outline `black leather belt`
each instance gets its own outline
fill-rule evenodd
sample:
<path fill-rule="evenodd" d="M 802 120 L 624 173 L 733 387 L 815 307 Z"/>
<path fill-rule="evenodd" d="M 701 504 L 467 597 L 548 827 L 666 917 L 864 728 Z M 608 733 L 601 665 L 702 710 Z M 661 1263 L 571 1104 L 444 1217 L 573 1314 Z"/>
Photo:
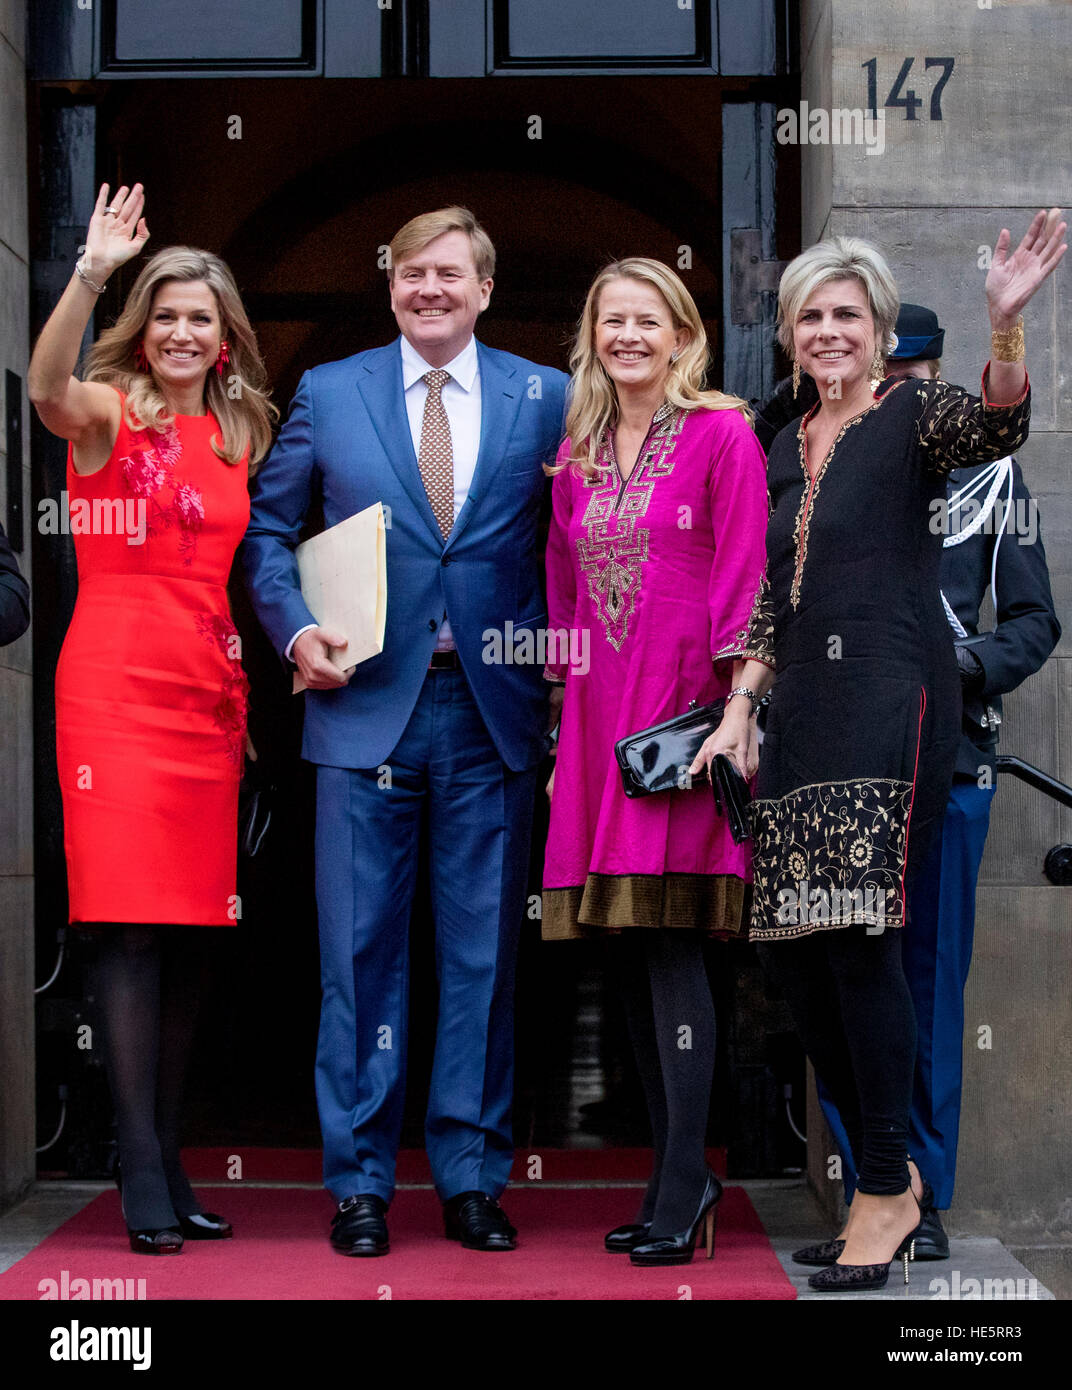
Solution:
<path fill-rule="evenodd" d="M 431 671 L 436 670 L 451 670 L 460 669 L 461 665 L 457 651 L 453 650 L 434 651 L 431 656 L 428 669 Z"/>

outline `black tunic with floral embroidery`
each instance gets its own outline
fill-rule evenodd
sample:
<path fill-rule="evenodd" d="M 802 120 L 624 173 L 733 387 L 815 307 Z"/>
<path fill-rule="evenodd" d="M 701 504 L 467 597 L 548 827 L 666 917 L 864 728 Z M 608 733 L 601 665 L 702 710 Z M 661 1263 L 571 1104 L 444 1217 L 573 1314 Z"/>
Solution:
<path fill-rule="evenodd" d="M 770 450 L 768 477 L 771 511 L 767 535 L 767 573 L 753 609 L 747 654 L 776 669 L 753 806 L 754 888 L 752 939 L 789 939 L 844 925 L 901 926 L 905 919 L 905 886 L 946 806 L 960 733 L 960 688 L 952 636 L 941 602 L 938 578 L 946 471 L 1008 455 L 1027 438 L 1029 390 L 1011 407 L 987 403 L 985 372 L 982 399 L 941 381 L 888 379 L 878 387 L 873 405 L 846 424 L 811 480 L 805 461 L 807 417 L 780 431 Z"/>

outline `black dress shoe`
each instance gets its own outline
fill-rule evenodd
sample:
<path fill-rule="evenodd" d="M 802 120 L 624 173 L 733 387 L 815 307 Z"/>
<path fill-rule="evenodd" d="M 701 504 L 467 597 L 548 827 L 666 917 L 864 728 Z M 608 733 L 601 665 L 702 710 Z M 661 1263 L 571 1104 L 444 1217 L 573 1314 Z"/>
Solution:
<path fill-rule="evenodd" d="M 650 1223 L 634 1223 L 622 1225 L 609 1232 L 604 1239 L 604 1246 L 607 1251 L 613 1253 L 630 1253 L 635 1246 L 646 1239 L 650 1230 Z"/>
<path fill-rule="evenodd" d="M 934 1193 L 928 1181 L 923 1178 L 923 1194 L 920 1200 L 921 1216 L 920 1224 L 915 1233 L 915 1260 L 937 1260 L 949 1258 L 949 1243 L 934 1202 Z"/>
<path fill-rule="evenodd" d="M 375 1194 L 363 1194 L 348 1197 L 341 1202 L 332 1220 L 331 1244 L 339 1252 L 349 1256 L 366 1257 L 385 1255 L 390 1251 L 386 1218 L 387 1203 Z"/>
<path fill-rule="evenodd" d="M 508 1251 L 516 1248 L 517 1230 L 510 1224 L 500 1204 L 488 1194 L 481 1191 L 467 1191 L 450 1198 L 444 1205 L 445 1233 L 448 1239 L 459 1240 L 464 1248 L 482 1251 Z"/>
<path fill-rule="evenodd" d="M 218 1240 L 233 1237 L 233 1226 L 216 1213 L 196 1213 L 189 1216 L 178 1217 L 180 1231 L 186 1239 L 197 1240 Z"/>

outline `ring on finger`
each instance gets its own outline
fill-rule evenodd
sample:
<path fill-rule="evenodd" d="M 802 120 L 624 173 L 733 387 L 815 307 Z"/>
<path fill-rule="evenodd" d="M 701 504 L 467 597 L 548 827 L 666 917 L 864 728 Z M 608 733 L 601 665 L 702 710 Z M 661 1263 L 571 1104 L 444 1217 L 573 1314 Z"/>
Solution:
<path fill-rule="evenodd" d="M 111 215 L 117 215 L 118 209 L 112 206 L 108 206 L 104 211 L 104 216 Z"/>

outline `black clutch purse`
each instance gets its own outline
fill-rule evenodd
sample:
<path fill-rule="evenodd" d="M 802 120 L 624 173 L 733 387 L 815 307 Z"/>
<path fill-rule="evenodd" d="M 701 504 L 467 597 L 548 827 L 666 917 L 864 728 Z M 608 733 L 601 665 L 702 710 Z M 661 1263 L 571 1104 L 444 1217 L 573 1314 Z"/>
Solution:
<path fill-rule="evenodd" d="M 688 786 L 685 776 L 702 744 L 722 721 L 723 701 L 719 700 L 701 707 L 692 707 L 684 714 L 621 739 L 615 745 L 615 756 L 621 773 L 625 795 L 632 798 Z"/>
<path fill-rule="evenodd" d="M 739 772 L 735 764 L 725 754 L 716 754 L 711 763 L 711 777 L 716 809 L 727 817 L 730 832 L 735 844 L 740 844 L 751 835 L 750 814 L 751 795 L 748 784 Z"/>

